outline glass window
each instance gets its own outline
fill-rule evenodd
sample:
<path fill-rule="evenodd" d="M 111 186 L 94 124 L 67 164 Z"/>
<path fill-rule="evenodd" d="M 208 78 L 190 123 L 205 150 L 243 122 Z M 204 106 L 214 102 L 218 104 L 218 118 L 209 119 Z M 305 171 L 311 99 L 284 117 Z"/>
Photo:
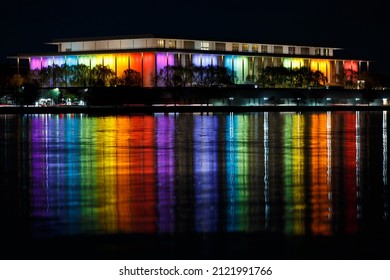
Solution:
<path fill-rule="evenodd" d="M 252 52 L 253 52 L 257 53 L 258 51 L 258 45 L 254 44 L 252 46 Z"/>
<path fill-rule="evenodd" d="M 237 52 L 239 51 L 239 44 L 237 43 L 233 43 L 232 46 L 232 51 Z"/>
<path fill-rule="evenodd" d="M 209 50 L 210 49 L 209 45 L 210 46 L 209 42 L 201 42 L 201 50 Z"/>
<path fill-rule="evenodd" d="M 168 43 L 168 48 L 176 48 L 176 40 L 169 40 Z"/>
<path fill-rule="evenodd" d="M 329 49 L 323 49 L 323 55 L 325 56 L 329 56 Z"/>
<path fill-rule="evenodd" d="M 283 52 L 283 47 L 281 46 L 274 46 L 274 53 L 282 54 Z"/>
<path fill-rule="evenodd" d="M 195 49 L 194 45 L 194 41 L 184 41 L 184 49 Z"/>
<path fill-rule="evenodd" d="M 226 49 L 226 44 L 224 43 L 216 42 L 216 50 L 219 51 L 225 51 Z"/>
<path fill-rule="evenodd" d="M 291 54 L 295 54 L 296 49 L 294 48 L 296 47 L 293 47 L 289 46 L 288 49 L 288 53 Z"/>
<path fill-rule="evenodd" d="M 247 44 L 242 44 L 242 51 L 244 52 L 248 52 L 249 50 L 249 45 Z"/>
<path fill-rule="evenodd" d="M 261 52 L 264 53 L 268 53 L 268 46 L 266 45 L 262 45 L 261 48 Z"/>
<path fill-rule="evenodd" d="M 304 55 L 309 55 L 310 54 L 309 49 L 308 47 L 302 47 L 301 50 L 301 54 Z"/>
<path fill-rule="evenodd" d="M 164 40 L 158 40 L 157 45 L 159 46 L 157 47 L 164 48 Z"/>
<path fill-rule="evenodd" d="M 315 55 L 320 55 L 321 53 L 321 49 L 320 48 L 316 48 L 315 51 Z"/>

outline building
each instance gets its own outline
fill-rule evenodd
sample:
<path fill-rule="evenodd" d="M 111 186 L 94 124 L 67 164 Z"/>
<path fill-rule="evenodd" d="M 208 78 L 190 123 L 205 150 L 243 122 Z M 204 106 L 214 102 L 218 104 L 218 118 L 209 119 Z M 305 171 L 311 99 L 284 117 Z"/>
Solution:
<path fill-rule="evenodd" d="M 338 58 L 336 54 L 339 48 L 290 45 L 282 45 L 255 43 L 231 42 L 156 37 L 150 35 L 143 36 L 130 36 L 103 38 L 87 38 L 56 40 L 48 44 L 57 45 L 57 52 L 41 54 L 21 55 L 15 57 L 19 66 L 20 60 L 28 60 L 30 70 L 40 69 L 50 66 L 73 65 L 84 64 L 91 69 L 97 65 L 103 65 L 112 69 L 117 77 L 121 77 L 126 69 L 132 69 L 140 73 L 143 87 L 149 87 L 158 86 L 155 78 L 166 65 L 176 65 L 186 66 L 191 64 L 197 66 L 206 66 L 210 65 L 226 67 L 235 73 L 234 82 L 238 84 L 253 83 L 260 70 L 268 66 L 292 68 L 308 67 L 313 71 L 319 70 L 326 76 L 328 84 L 342 84 L 341 78 L 347 71 L 358 74 L 369 70 L 369 61 Z"/>

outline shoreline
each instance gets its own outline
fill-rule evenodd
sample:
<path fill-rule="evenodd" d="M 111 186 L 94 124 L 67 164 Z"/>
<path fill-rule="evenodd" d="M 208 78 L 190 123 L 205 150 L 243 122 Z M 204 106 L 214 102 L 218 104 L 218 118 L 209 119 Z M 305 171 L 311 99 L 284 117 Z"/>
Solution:
<path fill-rule="evenodd" d="M 343 111 L 390 111 L 390 106 L 367 106 L 363 105 L 359 106 L 355 105 L 329 105 L 307 106 L 285 105 L 280 105 L 276 106 L 272 105 L 246 106 L 218 106 L 196 105 L 142 106 L 131 106 L 48 106 L 44 107 L 26 106 L 6 106 L 0 107 L 0 114 L 69 114 L 73 113 L 98 114 L 117 114 L 140 113 L 197 113 L 210 113 L 243 112 L 288 112 Z"/>

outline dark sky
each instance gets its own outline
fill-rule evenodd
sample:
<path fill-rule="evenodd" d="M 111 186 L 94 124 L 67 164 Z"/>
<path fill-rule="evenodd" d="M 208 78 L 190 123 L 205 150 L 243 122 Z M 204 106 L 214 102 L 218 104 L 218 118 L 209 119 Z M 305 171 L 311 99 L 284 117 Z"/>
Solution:
<path fill-rule="evenodd" d="M 86 1 L 67 0 L 63 1 L 43 0 L 1 0 L 0 5 L 1 46 L 0 59 L 4 61 L 7 56 L 23 53 L 39 52 L 54 50 L 43 43 L 56 39 L 143 34 L 169 35 L 177 37 L 202 38 L 231 41 L 245 41 L 249 42 L 337 47 L 344 48 L 340 55 L 348 58 L 372 60 L 371 71 L 390 74 L 390 13 L 383 2 L 377 0 L 364 2 L 336 0 L 322 1 L 297 0 L 239 1 L 206 0 L 190 1 L 168 0 L 164 1 L 148 0 L 133 1 L 128 0 Z"/>

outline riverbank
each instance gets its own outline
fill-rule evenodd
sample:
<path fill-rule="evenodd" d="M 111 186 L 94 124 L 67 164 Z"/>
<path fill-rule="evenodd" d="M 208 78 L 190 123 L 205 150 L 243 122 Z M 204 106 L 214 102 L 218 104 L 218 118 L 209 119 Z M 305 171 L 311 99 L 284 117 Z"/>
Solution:
<path fill-rule="evenodd" d="M 26 88 L 15 104 L 25 104 L 21 106 L 0 106 L 0 113 L 25 113 L 29 114 L 44 113 L 116 113 L 114 114 L 137 112 L 147 113 L 162 112 L 229 112 L 294 111 L 323 111 L 346 110 L 360 111 L 367 110 L 386 110 L 390 104 L 390 89 L 379 90 L 328 89 L 324 88 L 308 89 L 235 87 L 218 88 L 150 88 L 112 87 L 73 88 Z M 83 106 L 58 104 L 60 94 L 63 97 L 73 96 L 72 104 L 83 104 Z M 44 95 L 49 102 L 41 103 L 40 101 Z M 53 97 L 48 99 L 48 95 Z"/>
<path fill-rule="evenodd" d="M 48 106 L 44 107 L 26 106 L 6 106 L 0 107 L 0 114 L 70 114 L 74 113 L 85 114 L 119 114 L 142 113 L 171 113 L 194 112 L 204 113 L 245 112 L 294 112 L 317 111 L 388 111 L 390 106 L 384 106 L 346 105 L 325 105 L 311 106 L 289 105 L 273 105 L 269 106 L 265 105 L 255 106 L 211 106 L 203 105 L 155 106 L 132 105 L 128 106 Z"/>

